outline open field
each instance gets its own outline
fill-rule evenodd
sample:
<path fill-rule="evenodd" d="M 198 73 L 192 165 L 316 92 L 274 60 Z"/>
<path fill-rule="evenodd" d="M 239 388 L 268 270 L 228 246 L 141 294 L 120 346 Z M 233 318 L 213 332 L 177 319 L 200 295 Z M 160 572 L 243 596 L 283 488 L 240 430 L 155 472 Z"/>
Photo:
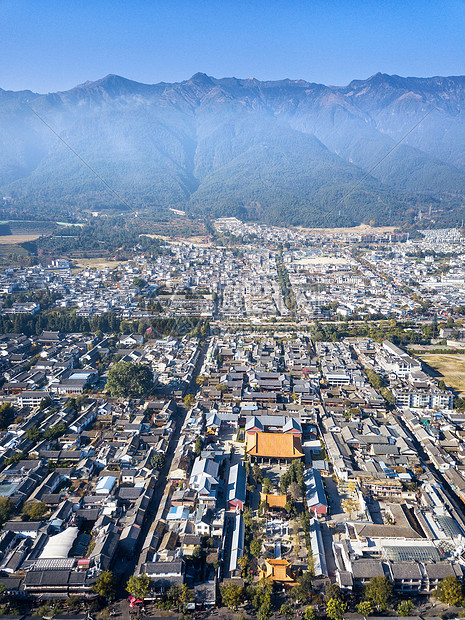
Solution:
<path fill-rule="evenodd" d="M 427 354 L 420 356 L 420 359 L 437 372 L 442 376 L 446 384 L 454 388 L 465 395 L 465 355 L 459 354 Z"/>
<path fill-rule="evenodd" d="M 365 224 L 361 224 L 357 227 L 335 228 L 308 228 L 298 227 L 298 230 L 308 233 L 312 232 L 316 233 L 337 235 L 342 234 L 381 234 L 393 232 L 397 229 L 393 226 L 373 227 Z"/>
<path fill-rule="evenodd" d="M 143 236 L 148 237 L 154 239 L 160 239 L 172 244 L 189 243 L 193 245 L 197 245 L 201 247 L 209 247 L 213 244 L 207 240 L 205 236 L 191 236 L 187 237 L 179 236 L 170 236 L 158 234 L 141 233 L 139 236 Z"/>
<path fill-rule="evenodd" d="M 11 235 L 4 235 L 0 236 L 0 245 L 15 245 L 26 242 L 35 240 L 42 236 L 42 234 L 13 234 Z"/>
<path fill-rule="evenodd" d="M 0 258 L 4 258 L 10 255 L 21 255 L 26 256 L 30 253 L 21 245 L 17 244 L 9 244 L 5 243 L 0 245 Z"/>
<path fill-rule="evenodd" d="M 97 268 L 102 269 L 107 267 L 112 269 L 120 265 L 124 265 L 129 263 L 130 261 L 107 260 L 109 258 L 105 258 L 92 258 L 72 259 L 72 264 L 79 269 L 83 269 L 87 267 L 93 268 Z"/>
<path fill-rule="evenodd" d="M 140 237 L 144 236 L 152 239 L 159 239 L 163 240 L 168 241 L 172 238 L 166 235 L 157 234 L 143 233 L 142 233 L 138 236 Z"/>

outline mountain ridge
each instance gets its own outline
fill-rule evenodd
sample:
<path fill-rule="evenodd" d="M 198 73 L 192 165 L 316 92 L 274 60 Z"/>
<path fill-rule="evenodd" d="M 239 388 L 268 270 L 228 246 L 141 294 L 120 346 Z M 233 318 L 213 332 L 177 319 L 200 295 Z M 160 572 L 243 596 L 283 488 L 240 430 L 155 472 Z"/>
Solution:
<path fill-rule="evenodd" d="M 357 224 L 366 221 L 411 222 L 420 209 L 433 210 L 439 219 L 457 215 L 465 201 L 465 76 L 418 78 L 377 73 L 366 80 L 352 80 L 347 86 L 330 86 L 299 80 L 260 81 L 254 78 L 217 78 L 198 72 L 183 82 L 146 84 L 113 74 L 55 93 L 41 94 L 30 91 L 0 91 L 0 189 L 15 205 L 27 204 L 40 211 L 44 206 L 83 209 L 116 207 L 115 200 L 63 144 L 37 118 L 31 108 L 68 142 L 102 177 L 137 208 L 158 211 L 174 206 L 199 215 L 238 215 L 279 223 L 305 224 L 331 223 Z M 340 200 L 431 109 L 431 113 L 375 171 L 342 204 Z"/>

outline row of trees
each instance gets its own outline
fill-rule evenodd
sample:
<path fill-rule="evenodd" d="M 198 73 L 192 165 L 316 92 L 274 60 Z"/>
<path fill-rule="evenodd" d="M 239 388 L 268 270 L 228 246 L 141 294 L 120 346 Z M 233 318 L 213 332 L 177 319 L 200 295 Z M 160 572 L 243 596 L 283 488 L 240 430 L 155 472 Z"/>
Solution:
<path fill-rule="evenodd" d="M 162 606 L 165 602 L 167 609 L 174 609 L 180 612 L 185 611 L 187 604 L 193 600 L 193 592 L 184 584 L 179 585 L 174 585 L 169 589 L 161 602 Z M 102 571 L 92 589 L 100 596 L 108 600 L 112 600 L 115 596 L 117 587 L 117 583 L 115 577 L 111 571 Z M 145 574 L 141 574 L 137 576 L 134 575 L 129 578 L 126 584 L 126 591 L 136 599 L 142 601 L 148 595 L 150 588 L 150 578 Z"/>
<path fill-rule="evenodd" d="M 308 329 L 310 337 L 315 341 L 337 341 L 344 338 L 361 336 L 362 337 L 369 337 L 377 342 L 381 342 L 387 339 L 397 345 L 401 346 L 409 344 L 428 344 L 431 337 L 429 324 L 417 329 L 414 323 L 406 322 L 399 324 L 394 320 L 378 320 L 384 317 L 363 317 L 363 323 L 361 317 L 351 316 L 349 320 L 345 316 L 343 322 L 336 323 L 315 321 Z"/>
<path fill-rule="evenodd" d="M 244 586 L 233 584 L 225 584 L 221 586 L 221 594 L 223 602 L 229 609 L 235 610 L 246 601 L 250 602 L 258 612 L 257 617 L 264 620 L 270 617 L 272 610 L 271 604 L 272 584 L 262 579 L 257 585 Z M 379 614 L 389 610 L 393 601 L 393 586 L 390 580 L 384 576 L 378 576 L 371 579 L 364 591 L 362 599 L 356 606 L 356 611 L 365 617 L 369 616 L 374 613 Z M 442 602 L 449 605 L 460 606 L 465 604 L 463 588 L 457 577 L 449 576 L 444 579 L 433 593 L 436 598 Z M 326 615 L 331 620 L 342 620 L 348 609 L 348 604 L 342 592 L 337 584 L 330 584 L 327 588 L 324 598 Z M 308 571 L 299 578 L 299 583 L 290 592 L 291 598 L 304 605 L 312 602 L 314 596 L 311 575 Z M 396 608 L 397 615 L 405 617 L 411 615 L 414 610 L 414 603 L 409 599 L 404 599 L 399 602 Z M 285 603 L 280 610 L 281 615 L 287 618 L 293 618 L 295 614 L 291 605 Z M 309 606 L 304 613 L 304 617 L 313 620 L 316 615 L 313 609 Z"/>
<path fill-rule="evenodd" d="M 278 278 L 286 307 L 291 311 L 296 310 L 296 302 L 294 292 L 291 285 L 288 272 L 284 264 L 282 246 L 279 252 L 276 257 L 276 263 L 278 275 Z"/>
<path fill-rule="evenodd" d="M 223 603 L 231 610 L 237 610 L 241 604 L 247 601 L 256 609 L 258 620 L 268 620 L 272 614 L 272 596 L 273 586 L 270 581 L 263 579 L 256 585 L 223 584 L 220 588 Z M 356 606 L 357 613 L 366 617 L 374 613 L 380 614 L 387 611 L 392 603 L 393 597 L 393 585 L 385 576 L 378 576 L 371 579 L 364 591 L 362 599 Z M 330 584 L 326 589 L 324 598 L 326 615 L 331 620 L 342 620 L 348 609 L 348 605 L 341 590 L 337 584 Z M 456 577 L 450 576 L 444 579 L 432 594 L 445 604 L 459 606 L 464 604 L 463 587 Z M 160 606 L 182 612 L 186 610 L 187 604 L 193 600 L 193 592 L 184 584 L 171 587 L 161 601 Z M 299 583 L 290 592 L 292 598 L 302 604 L 310 604 L 313 599 L 312 581 L 310 573 L 304 573 L 299 579 Z M 112 571 L 104 571 L 99 576 L 93 588 L 96 593 L 108 600 L 112 600 L 116 592 L 116 581 Z M 126 585 L 126 591 L 141 602 L 149 594 L 150 580 L 146 574 L 136 576 L 131 576 Z M 397 606 L 396 611 L 399 616 L 410 616 L 414 610 L 414 603 L 409 599 L 403 599 Z M 284 603 L 280 609 L 281 615 L 289 619 L 294 617 L 293 607 L 288 603 Z M 316 614 L 312 607 L 307 607 L 304 613 L 305 620 L 315 620 Z"/>
<path fill-rule="evenodd" d="M 257 617 L 260 620 L 266 620 L 272 616 L 272 598 L 273 586 L 271 582 L 263 578 L 258 584 L 254 585 L 243 586 L 234 584 L 223 584 L 220 589 L 223 603 L 231 610 L 236 610 L 243 602 L 248 601 L 257 611 Z M 293 599 L 305 604 L 311 602 L 313 593 L 312 588 L 311 577 L 309 573 L 304 573 L 299 579 L 299 583 L 290 592 Z M 284 604 L 280 609 L 280 613 L 285 617 L 291 614 L 292 607 L 288 604 Z M 311 607 L 305 611 L 305 619 L 314 620 L 315 614 Z"/>
<path fill-rule="evenodd" d="M 147 332 L 162 336 L 168 335 L 179 336 L 189 334 L 195 336 L 202 336 L 209 333 L 209 321 L 197 317 L 167 318 L 159 317 L 128 321 L 122 319 L 114 312 L 109 312 L 100 316 L 90 317 L 84 317 L 76 316 L 75 310 L 63 309 L 54 309 L 39 312 L 35 315 L 1 315 L 0 320 L 0 334 L 11 333 L 22 333 L 28 336 L 39 335 L 44 331 L 58 331 L 70 333 L 80 332 L 85 333 L 119 333 L 123 334 L 136 333 L 144 334 Z"/>
<path fill-rule="evenodd" d="M 379 614 L 388 610 L 391 606 L 393 599 L 393 584 L 386 576 L 378 576 L 371 579 L 365 589 L 361 600 L 356 607 L 357 612 L 366 617 L 375 612 Z M 448 576 L 441 582 L 433 593 L 434 597 L 446 604 L 456 606 L 461 606 L 465 604 L 463 586 L 455 576 Z M 340 589 L 336 584 L 331 584 L 326 591 L 325 599 L 327 616 L 332 620 L 342 620 L 347 610 L 348 606 Z M 413 602 L 408 598 L 400 601 L 396 608 L 397 615 L 405 617 L 412 615 L 415 607 Z"/>

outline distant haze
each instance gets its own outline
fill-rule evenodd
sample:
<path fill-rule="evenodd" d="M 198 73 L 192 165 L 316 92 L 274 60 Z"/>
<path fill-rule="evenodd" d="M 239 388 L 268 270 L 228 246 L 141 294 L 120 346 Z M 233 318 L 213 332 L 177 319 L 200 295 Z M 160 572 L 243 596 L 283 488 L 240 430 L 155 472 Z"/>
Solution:
<path fill-rule="evenodd" d="M 455 223 L 462 214 L 465 197 L 465 77 L 405 78 L 378 73 L 367 80 L 353 81 L 346 87 L 332 87 L 298 80 L 264 81 L 229 78 L 218 79 L 199 73 L 183 83 L 146 85 L 113 75 L 58 93 L 46 95 L 0 90 L 0 186 L 3 196 L 11 197 L 10 204 L 47 212 L 46 208 L 63 209 L 125 208 L 31 111 L 29 105 L 85 159 L 133 208 L 159 213 L 175 207 L 197 216 L 235 215 L 247 219 L 301 225 L 412 223 L 420 213 L 442 222 Z M 364 180 L 364 175 L 430 111 L 426 119 Z"/>

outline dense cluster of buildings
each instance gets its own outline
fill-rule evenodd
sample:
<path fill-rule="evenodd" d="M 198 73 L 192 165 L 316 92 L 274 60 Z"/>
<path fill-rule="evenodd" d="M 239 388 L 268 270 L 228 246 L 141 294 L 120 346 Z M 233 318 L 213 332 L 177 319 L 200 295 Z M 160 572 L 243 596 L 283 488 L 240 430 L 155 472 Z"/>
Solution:
<path fill-rule="evenodd" d="M 41 305 L 27 300 L 27 294 L 45 291 L 57 306 L 85 317 L 113 312 L 121 319 L 192 316 L 213 319 L 211 335 L 158 337 L 147 322 L 140 333 L 72 333 L 41 330 L 35 335 L 7 333 L 0 336 L 1 401 L 0 418 L 0 498 L 6 511 L 0 534 L 0 581 L 11 595 L 49 598 L 88 597 L 103 570 L 149 576 L 149 598 L 157 598 L 174 585 L 186 584 L 194 590 L 195 605 L 216 605 L 219 582 L 241 583 L 252 554 L 256 580 L 263 576 L 283 588 L 292 588 L 310 565 L 322 584 L 334 580 L 345 592 L 360 589 L 376 576 L 385 575 L 399 593 L 428 594 L 447 576 L 463 577 L 465 564 L 465 485 L 464 414 L 454 409 L 454 394 L 425 372 L 420 360 L 389 341 L 375 342 L 368 337 L 313 342 L 299 325 L 315 317 L 378 313 L 391 317 L 405 317 L 422 307 L 417 293 L 448 260 L 439 277 L 442 284 L 446 273 L 457 283 L 462 267 L 462 238 L 451 231 L 438 231 L 412 243 L 402 236 L 357 239 L 369 249 L 362 260 L 353 250 L 352 237 L 329 236 L 248 224 L 227 218 L 217 222 L 217 231 L 247 241 L 235 248 L 171 243 L 162 254 L 109 268 L 85 269 L 77 275 L 66 260 L 48 267 L 10 268 L 0 274 L 3 315 L 41 315 Z M 108 371 L 117 360 L 150 367 L 154 382 L 145 398 L 112 398 L 105 390 Z M 461 287 L 431 286 L 430 303 L 460 303 Z M 455 343 L 464 340 L 463 328 L 451 326 L 439 336 Z M 260 547 L 250 552 L 251 530 Z M 389 251 L 393 262 L 382 262 Z"/>

